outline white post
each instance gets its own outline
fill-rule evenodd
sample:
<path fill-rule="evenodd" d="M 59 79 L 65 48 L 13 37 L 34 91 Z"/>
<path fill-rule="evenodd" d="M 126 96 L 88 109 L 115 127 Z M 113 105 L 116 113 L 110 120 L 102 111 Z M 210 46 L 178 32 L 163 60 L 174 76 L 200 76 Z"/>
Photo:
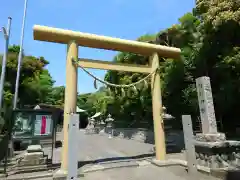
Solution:
<path fill-rule="evenodd" d="M 79 114 L 71 114 L 70 116 L 68 130 L 68 138 L 69 136 L 68 145 L 68 171 L 67 180 L 77 180 L 78 170 L 78 160 L 77 155 L 79 152 L 78 146 L 79 148 L 78 141 L 79 121 Z"/>
<path fill-rule="evenodd" d="M 197 170 L 197 163 L 196 159 L 195 150 L 194 140 L 192 124 L 191 117 L 190 115 L 183 115 L 182 117 L 182 121 L 183 127 L 184 137 L 186 152 L 186 157 L 188 169 L 189 174 L 192 176 L 196 176 Z"/>

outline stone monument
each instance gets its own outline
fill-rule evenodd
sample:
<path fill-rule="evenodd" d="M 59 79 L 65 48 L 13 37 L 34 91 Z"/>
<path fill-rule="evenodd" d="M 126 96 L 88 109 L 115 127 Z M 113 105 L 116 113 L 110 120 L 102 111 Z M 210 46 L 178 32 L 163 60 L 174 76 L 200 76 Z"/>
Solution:
<path fill-rule="evenodd" d="M 196 83 L 200 113 L 202 128 L 202 133 L 196 134 L 195 139 L 196 158 L 199 165 L 206 166 L 210 168 L 222 168 L 227 167 L 236 166 L 236 164 L 240 159 L 240 141 L 232 141 L 226 140 L 225 134 L 218 132 L 215 114 L 212 94 L 210 81 L 210 77 L 200 77 L 196 79 Z"/>
<path fill-rule="evenodd" d="M 211 142 L 222 141 L 226 140 L 225 134 L 223 133 L 219 133 L 217 129 L 217 126 L 215 114 L 213 100 L 211 86 L 210 79 L 211 78 L 203 76 L 205 77 L 200 77 L 196 79 L 196 84 L 198 96 L 198 98 L 200 113 L 202 128 L 202 133 L 196 135 L 196 139 L 202 141 Z"/>

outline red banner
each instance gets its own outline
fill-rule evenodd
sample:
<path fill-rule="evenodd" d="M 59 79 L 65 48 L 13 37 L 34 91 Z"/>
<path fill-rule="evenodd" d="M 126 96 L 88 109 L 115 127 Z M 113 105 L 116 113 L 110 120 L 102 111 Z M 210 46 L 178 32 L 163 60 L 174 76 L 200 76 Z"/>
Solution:
<path fill-rule="evenodd" d="M 41 134 L 45 134 L 46 132 L 46 116 L 42 116 L 41 129 Z"/>

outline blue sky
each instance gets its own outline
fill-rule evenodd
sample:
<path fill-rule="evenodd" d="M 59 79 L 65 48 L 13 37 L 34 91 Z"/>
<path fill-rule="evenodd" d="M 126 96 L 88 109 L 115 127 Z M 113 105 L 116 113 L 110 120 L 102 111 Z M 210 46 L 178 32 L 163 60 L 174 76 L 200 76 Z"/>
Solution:
<path fill-rule="evenodd" d="M 54 85 L 65 85 L 66 45 L 36 41 L 33 40 L 33 32 L 32 28 L 34 24 L 44 25 L 54 27 L 67 29 L 121 38 L 134 40 L 140 36 L 147 33 L 155 33 L 172 25 L 177 23 L 179 17 L 192 10 L 196 0 L 28 0 L 28 7 L 25 31 L 24 48 L 25 53 L 29 55 L 45 57 L 50 63 L 47 67 L 56 83 Z M 10 44 L 20 44 L 20 39 L 21 27 L 24 4 L 24 0 L 2 0 L 0 14 L 0 26 L 6 26 L 8 16 L 12 16 L 12 24 Z M 112 51 L 94 49 L 79 47 L 79 57 L 106 60 L 111 61 L 116 52 Z M 78 76 L 78 89 L 79 93 L 85 93 L 95 91 L 92 78 L 87 76 L 84 72 L 79 69 Z M 89 70 L 95 75 L 103 79 L 106 71 L 100 70 Z M 4 39 L 0 35 L 0 52 L 3 52 L 4 46 Z"/>

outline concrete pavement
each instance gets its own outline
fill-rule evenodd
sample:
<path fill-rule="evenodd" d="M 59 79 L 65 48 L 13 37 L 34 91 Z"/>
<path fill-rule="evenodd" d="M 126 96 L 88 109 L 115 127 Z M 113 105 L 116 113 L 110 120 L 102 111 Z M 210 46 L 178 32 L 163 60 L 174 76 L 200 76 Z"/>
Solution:
<path fill-rule="evenodd" d="M 133 140 L 129 140 L 117 138 L 113 138 L 109 139 L 108 136 L 102 136 L 98 134 L 87 135 L 81 129 L 78 133 L 78 137 L 76 143 L 78 143 L 78 150 L 79 154 L 75 154 L 79 161 L 79 171 L 84 172 L 84 177 L 78 178 L 84 180 L 144 180 L 148 179 L 155 180 L 184 180 L 188 179 L 195 180 L 216 180 L 218 179 L 209 176 L 198 173 L 195 177 L 189 177 L 189 176 L 184 168 L 179 166 L 167 167 L 158 167 L 149 163 L 148 159 L 151 159 L 153 155 L 151 152 L 153 145 L 149 144 L 141 143 Z M 53 162 L 60 165 L 61 159 L 61 146 L 60 148 L 54 149 Z M 183 154 L 172 154 L 167 157 L 174 158 L 178 158 L 182 159 L 184 158 Z M 44 148 L 45 153 L 51 155 L 51 148 L 46 147 L 48 148 Z M 57 136 L 58 141 L 62 139 L 62 135 L 60 132 Z M 41 177 L 40 179 L 50 180 L 52 177 L 45 178 Z M 36 180 L 38 178 L 33 178 Z"/>
<path fill-rule="evenodd" d="M 98 134 L 88 135 L 85 134 L 84 131 L 79 131 L 78 140 L 76 143 L 78 143 L 78 149 L 79 153 L 77 155 L 78 160 L 81 161 L 90 161 L 97 160 L 102 161 L 100 160 L 106 159 L 106 161 L 108 161 L 121 158 L 125 158 L 133 156 L 149 156 L 152 154 L 151 151 L 153 145 L 149 144 L 146 144 L 138 142 L 131 140 L 122 139 L 118 138 L 114 138 L 110 139 L 106 136 L 102 136 Z M 61 147 L 54 150 L 53 162 L 56 163 L 60 163 L 61 161 Z M 45 152 L 50 155 L 51 148 L 49 147 L 50 148 L 45 148 Z M 58 133 L 57 138 L 58 140 L 62 139 L 62 135 Z"/>

